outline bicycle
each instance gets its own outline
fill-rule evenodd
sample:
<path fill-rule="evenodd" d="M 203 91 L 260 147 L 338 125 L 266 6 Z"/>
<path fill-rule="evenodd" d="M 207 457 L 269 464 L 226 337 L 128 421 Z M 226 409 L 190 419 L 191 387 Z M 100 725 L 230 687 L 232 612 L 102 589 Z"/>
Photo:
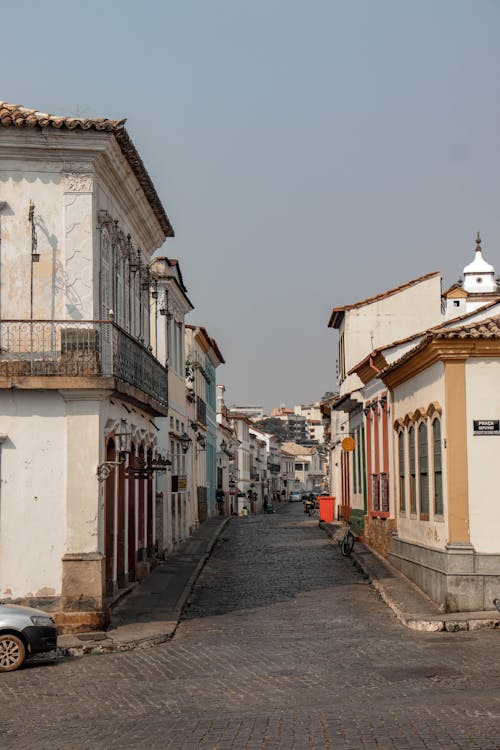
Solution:
<path fill-rule="evenodd" d="M 343 556 L 350 556 L 353 550 L 355 539 L 354 535 L 351 530 L 350 523 L 347 521 L 345 521 L 347 527 L 344 535 L 339 541 L 340 551 Z"/>

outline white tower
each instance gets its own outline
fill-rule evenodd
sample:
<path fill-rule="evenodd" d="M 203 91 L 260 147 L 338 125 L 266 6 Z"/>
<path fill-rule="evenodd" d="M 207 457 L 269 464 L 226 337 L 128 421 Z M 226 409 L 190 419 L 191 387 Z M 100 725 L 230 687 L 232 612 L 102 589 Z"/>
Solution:
<path fill-rule="evenodd" d="M 476 241 L 475 256 L 473 261 L 463 269 L 463 273 L 464 277 L 463 288 L 467 293 L 477 294 L 492 293 L 497 292 L 497 284 L 495 280 L 495 271 L 494 267 L 486 262 L 482 256 L 480 235 L 478 231 Z"/>

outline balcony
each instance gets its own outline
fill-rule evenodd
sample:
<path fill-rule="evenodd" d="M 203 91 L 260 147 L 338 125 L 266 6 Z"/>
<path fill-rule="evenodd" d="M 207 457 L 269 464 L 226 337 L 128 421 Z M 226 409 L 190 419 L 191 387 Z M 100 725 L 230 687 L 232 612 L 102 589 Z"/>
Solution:
<path fill-rule="evenodd" d="M 168 406 L 167 370 L 144 346 L 112 321 L 98 321 L 2 320 L 0 324 L 0 387 L 35 388 L 112 388 L 130 396 L 141 403 L 148 403 L 162 414 Z"/>
<path fill-rule="evenodd" d="M 202 425 L 207 426 L 206 408 L 206 404 L 198 395 L 196 398 L 196 418 L 198 422 Z"/>

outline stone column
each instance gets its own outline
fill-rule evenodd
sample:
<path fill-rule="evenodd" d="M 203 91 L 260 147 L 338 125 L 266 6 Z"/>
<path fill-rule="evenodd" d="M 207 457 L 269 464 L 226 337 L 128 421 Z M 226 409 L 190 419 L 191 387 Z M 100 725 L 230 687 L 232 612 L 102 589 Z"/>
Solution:
<path fill-rule="evenodd" d="M 66 536 L 65 551 L 62 561 L 62 582 L 61 613 L 57 621 L 64 633 L 104 626 L 105 618 L 103 610 L 104 596 L 103 511 L 103 485 L 98 481 L 96 471 L 100 461 L 100 406 L 101 398 L 94 393 L 86 395 L 80 391 L 61 391 L 66 404 L 66 465 L 60 468 L 66 472 Z"/>

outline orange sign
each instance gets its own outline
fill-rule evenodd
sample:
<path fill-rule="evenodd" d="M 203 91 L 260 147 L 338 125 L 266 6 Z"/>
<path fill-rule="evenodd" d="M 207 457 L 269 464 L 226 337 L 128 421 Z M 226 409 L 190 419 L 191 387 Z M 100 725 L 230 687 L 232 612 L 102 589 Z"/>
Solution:
<path fill-rule="evenodd" d="M 345 437 L 342 441 L 341 445 L 343 450 L 347 452 L 350 452 L 354 450 L 356 444 L 354 439 L 351 437 Z"/>

